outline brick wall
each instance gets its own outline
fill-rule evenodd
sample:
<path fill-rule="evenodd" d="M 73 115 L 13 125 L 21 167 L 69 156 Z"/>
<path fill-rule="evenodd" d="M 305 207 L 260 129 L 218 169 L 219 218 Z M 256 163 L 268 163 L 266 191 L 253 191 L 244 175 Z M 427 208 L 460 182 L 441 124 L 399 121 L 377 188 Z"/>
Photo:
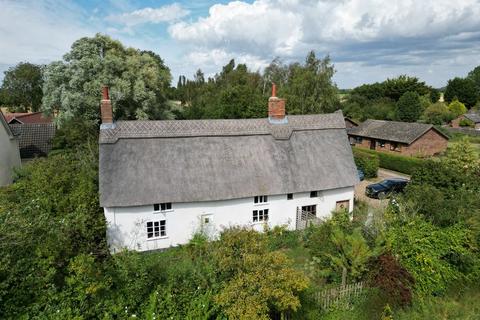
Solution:
<path fill-rule="evenodd" d="M 465 118 L 462 114 L 461 116 L 460 116 L 455 119 L 451 121 L 451 127 L 455 128 L 459 128 L 460 126 L 459 124 L 461 120 Z"/>
<path fill-rule="evenodd" d="M 412 156 L 431 156 L 446 150 L 448 141 L 443 135 L 439 134 L 436 130 L 431 129 L 410 145 L 392 142 L 390 141 L 383 141 L 384 145 L 382 148 L 381 144 L 382 140 L 376 140 L 375 151 Z M 373 139 L 367 138 L 362 138 L 362 143 L 355 143 L 353 135 L 350 138 L 351 143 L 358 147 L 370 149 L 371 141 Z"/>
<path fill-rule="evenodd" d="M 423 135 L 403 150 L 402 149 L 402 154 L 408 155 L 419 156 L 429 156 L 445 151 L 447 148 L 448 140 L 434 129 L 431 129 Z"/>

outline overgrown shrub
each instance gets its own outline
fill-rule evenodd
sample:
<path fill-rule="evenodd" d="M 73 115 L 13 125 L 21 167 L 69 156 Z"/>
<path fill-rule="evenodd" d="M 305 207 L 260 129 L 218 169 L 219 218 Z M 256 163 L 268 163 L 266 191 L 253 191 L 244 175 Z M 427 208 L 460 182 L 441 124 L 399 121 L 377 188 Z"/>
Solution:
<path fill-rule="evenodd" d="M 442 294 L 453 281 L 465 281 L 469 279 L 478 277 L 480 263 L 473 232 L 459 223 L 445 228 L 435 226 L 431 223 L 419 217 L 414 217 L 408 221 L 395 223 L 389 227 L 386 234 L 388 246 L 392 253 L 398 257 L 399 261 L 415 279 L 415 289 L 420 295 Z"/>
<path fill-rule="evenodd" d="M 468 119 L 464 119 L 466 118 L 462 119 L 461 119 L 459 123 L 459 126 L 464 127 L 469 127 L 473 128 L 475 126 L 474 122 Z"/>
<path fill-rule="evenodd" d="M 412 275 L 403 267 L 400 264 L 394 256 L 388 253 L 385 253 L 375 258 L 369 265 L 370 273 L 370 283 L 372 286 L 380 289 L 384 295 L 385 302 L 394 306 L 402 306 L 409 305 L 412 300 L 412 289 L 414 282 Z"/>
<path fill-rule="evenodd" d="M 362 150 L 353 147 L 353 153 L 356 166 L 364 172 L 366 178 L 372 178 L 377 177 L 378 170 L 379 166 L 379 158 L 377 155 L 365 152 Z"/>

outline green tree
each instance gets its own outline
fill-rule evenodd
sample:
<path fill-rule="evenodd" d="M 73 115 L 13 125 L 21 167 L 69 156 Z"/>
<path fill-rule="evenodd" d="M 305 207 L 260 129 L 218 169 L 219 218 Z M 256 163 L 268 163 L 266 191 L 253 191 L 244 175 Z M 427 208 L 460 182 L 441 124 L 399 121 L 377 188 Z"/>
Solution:
<path fill-rule="evenodd" d="M 455 118 L 466 113 L 468 111 L 465 105 L 457 100 L 458 99 L 454 99 L 448 106 L 449 111 L 452 113 Z"/>
<path fill-rule="evenodd" d="M 2 104 L 7 107 L 11 112 L 26 112 L 30 111 L 35 112 L 39 110 L 42 102 L 42 87 L 43 83 L 42 74 L 42 66 L 25 62 L 21 62 L 14 67 L 9 68 L 5 73 L 3 83 L 0 89 L 0 93 Z"/>
<path fill-rule="evenodd" d="M 480 66 L 478 66 L 469 72 L 467 78 L 473 81 L 475 84 L 477 88 L 477 92 L 480 97 Z"/>
<path fill-rule="evenodd" d="M 408 91 L 401 96 L 397 103 L 396 114 L 397 119 L 403 121 L 410 122 L 414 122 L 418 120 L 423 111 L 421 105 L 420 101 L 419 96 L 416 92 L 412 92 Z"/>
<path fill-rule="evenodd" d="M 154 53 L 149 51 L 141 51 L 131 48 L 126 48 L 118 41 L 113 40 L 105 35 L 98 34 L 91 38 L 85 37 L 74 42 L 70 51 L 64 55 L 63 60 L 54 62 L 47 66 L 44 73 L 45 82 L 43 88 L 44 93 L 42 110 L 48 114 L 58 111 L 57 121 L 62 124 L 72 118 L 87 120 L 93 123 L 99 119 L 99 104 L 101 85 L 108 85 L 110 89 L 115 119 L 162 119 L 168 116 L 165 93 L 171 79 L 170 71 L 164 64 L 162 59 Z"/>
<path fill-rule="evenodd" d="M 402 75 L 397 78 L 392 79 L 388 79 L 383 83 L 385 96 L 397 101 L 407 92 L 415 92 L 420 96 L 424 95 L 428 95 L 434 89 L 426 85 L 425 82 L 421 82 L 418 78 L 414 77 L 410 77 L 406 75 Z"/>
<path fill-rule="evenodd" d="M 291 114 L 301 114 L 324 113 L 332 112 L 339 108 L 340 104 L 338 98 L 338 90 L 332 79 L 335 72 L 334 66 L 332 65 L 329 55 L 322 59 L 318 59 L 313 51 L 307 55 L 304 66 L 297 63 L 289 65 L 288 69 L 288 81 L 285 86 L 279 88 L 279 95 L 287 99 L 287 112 Z"/>
<path fill-rule="evenodd" d="M 215 298 L 216 303 L 220 306 L 229 319 L 270 319 L 269 314 L 273 311 L 278 312 L 295 311 L 301 306 L 298 294 L 308 286 L 307 278 L 302 273 L 294 269 L 291 260 L 283 253 L 279 251 L 269 251 L 266 235 L 251 230 L 234 228 L 222 234 L 214 256 L 218 271 L 226 280 L 226 284 Z"/>
<path fill-rule="evenodd" d="M 432 104 L 426 108 L 423 114 L 422 119 L 427 123 L 435 124 L 436 125 L 440 125 L 448 122 L 452 120 L 454 116 L 450 111 L 446 104 L 442 102 L 437 102 Z"/>
<path fill-rule="evenodd" d="M 465 104 L 466 108 L 471 108 L 478 101 L 479 95 L 475 82 L 470 78 L 460 78 L 456 77 L 456 78 L 449 80 L 447 86 L 445 90 L 444 97 L 445 101 L 449 103 L 456 99 Z"/>

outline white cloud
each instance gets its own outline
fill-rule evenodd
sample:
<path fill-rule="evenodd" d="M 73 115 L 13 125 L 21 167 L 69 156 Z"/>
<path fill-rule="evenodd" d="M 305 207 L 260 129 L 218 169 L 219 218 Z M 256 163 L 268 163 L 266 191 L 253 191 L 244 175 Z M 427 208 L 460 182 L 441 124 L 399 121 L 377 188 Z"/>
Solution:
<path fill-rule="evenodd" d="M 260 70 L 266 67 L 270 62 L 270 61 L 257 56 L 246 53 L 229 53 L 221 49 L 214 49 L 209 51 L 194 51 L 187 54 L 186 59 L 189 65 L 196 70 L 199 68 L 208 76 L 212 76 L 220 70 L 222 66 L 226 65 L 231 59 L 235 59 L 236 64 L 246 64 L 253 70 Z"/>
<path fill-rule="evenodd" d="M 60 59 L 63 54 L 68 51 L 72 43 L 80 37 L 94 34 L 90 27 L 78 21 L 84 19 L 85 23 L 88 17 L 83 15 L 82 9 L 68 1 L 60 3 L 53 1 L 0 1 L 0 32 L 1 36 L 0 45 L 0 64 L 9 65 L 15 64 L 21 61 L 28 61 L 36 63 L 44 63 L 53 60 Z M 77 19 L 80 15 L 82 19 Z"/>
<path fill-rule="evenodd" d="M 187 56 L 188 60 L 198 60 L 221 61 L 224 54 L 230 57 L 247 57 L 253 61 L 269 61 L 277 56 L 290 60 L 302 60 L 309 50 L 314 50 L 321 55 L 330 53 L 336 63 L 347 64 L 356 70 L 362 70 L 376 66 L 387 66 L 389 73 L 402 72 L 406 66 L 412 66 L 411 70 L 419 71 L 421 67 L 427 68 L 437 59 L 447 63 L 443 68 L 464 69 L 471 66 L 473 62 L 468 60 L 472 53 L 477 54 L 480 50 L 478 29 L 480 31 L 480 1 L 476 0 L 393 0 L 389 1 L 379 0 L 256 0 L 251 3 L 240 1 L 214 5 L 210 8 L 208 16 L 189 22 L 178 22 L 171 25 L 168 30 L 172 38 L 191 47 L 192 53 Z M 339 69 L 341 79 L 348 79 L 348 74 Z M 381 69 L 374 71 L 378 77 L 384 77 Z"/>
<path fill-rule="evenodd" d="M 150 23 L 158 23 L 171 22 L 176 21 L 188 15 L 189 11 L 185 9 L 178 3 L 172 3 L 174 4 L 164 6 L 157 8 L 145 8 L 126 13 L 115 15 L 111 15 L 107 17 L 107 21 L 119 23 L 129 26 L 133 26 L 141 24 Z"/>
<path fill-rule="evenodd" d="M 394 0 L 387 2 L 377 0 L 313 1 L 277 0 L 257 0 L 250 4 L 245 2 L 235 1 L 225 5 L 219 4 L 212 6 L 207 17 L 191 23 L 179 22 L 169 28 L 171 36 L 180 41 L 188 41 L 200 45 L 234 47 L 241 44 L 257 45 L 274 51 L 274 53 L 290 54 L 303 44 L 320 44 L 324 42 L 359 41 L 371 41 L 399 37 L 446 36 L 469 30 L 477 30 L 480 26 L 480 3 L 476 0 L 428 0 L 424 1 L 406 0 Z"/>

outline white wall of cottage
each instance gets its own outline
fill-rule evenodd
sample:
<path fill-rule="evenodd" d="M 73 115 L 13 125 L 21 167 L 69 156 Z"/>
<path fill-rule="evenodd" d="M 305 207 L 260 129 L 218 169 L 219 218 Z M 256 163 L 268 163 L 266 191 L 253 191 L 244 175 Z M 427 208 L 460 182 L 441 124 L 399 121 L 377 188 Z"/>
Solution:
<path fill-rule="evenodd" d="M 188 203 L 172 203 L 172 209 L 165 212 L 154 212 L 153 205 L 126 207 L 117 207 L 103 208 L 108 225 L 107 236 L 112 253 L 126 248 L 133 250 L 143 251 L 168 248 L 169 247 L 188 243 L 194 233 L 203 228 L 212 239 L 218 236 L 221 230 L 230 226 L 250 226 L 254 229 L 259 231 L 263 230 L 263 222 L 253 222 L 253 210 L 269 209 L 268 225 L 272 227 L 286 224 L 291 231 L 295 229 L 297 207 L 312 205 L 317 205 L 317 217 L 328 217 L 335 208 L 337 201 L 349 200 L 350 212 L 353 208 L 354 190 L 353 186 L 344 188 L 318 191 L 318 197 L 310 198 L 310 192 L 300 193 L 295 193 L 292 200 L 287 200 L 287 195 L 268 195 L 268 203 L 255 204 L 253 197 L 237 199 Z M 146 222 L 166 220 L 166 236 L 158 239 L 147 239 L 147 233 Z M 203 224 L 201 218 L 209 214 L 209 224 Z"/>

